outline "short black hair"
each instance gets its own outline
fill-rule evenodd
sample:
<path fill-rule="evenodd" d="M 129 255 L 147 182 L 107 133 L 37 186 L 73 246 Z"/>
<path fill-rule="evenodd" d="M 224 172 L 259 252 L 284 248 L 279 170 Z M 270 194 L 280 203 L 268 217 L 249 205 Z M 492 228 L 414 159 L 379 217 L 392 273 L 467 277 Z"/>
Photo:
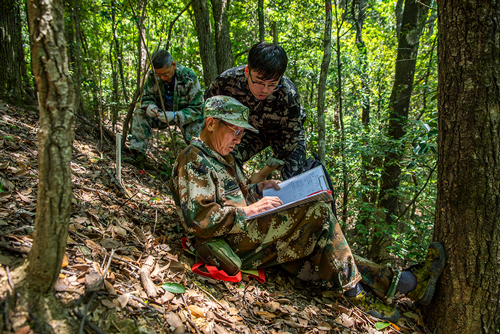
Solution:
<path fill-rule="evenodd" d="M 152 60 L 153 65 L 154 69 L 160 69 L 164 67 L 169 68 L 171 67 L 173 62 L 173 58 L 169 52 L 163 49 L 161 49 L 153 53 Z"/>
<path fill-rule="evenodd" d="M 271 80 L 275 79 L 277 80 L 282 77 L 286 69 L 288 60 L 285 50 L 279 44 L 272 44 L 264 42 L 260 42 L 252 46 L 249 52 L 248 59 L 248 64 L 249 70 L 253 70 L 259 73 L 262 80 Z"/>

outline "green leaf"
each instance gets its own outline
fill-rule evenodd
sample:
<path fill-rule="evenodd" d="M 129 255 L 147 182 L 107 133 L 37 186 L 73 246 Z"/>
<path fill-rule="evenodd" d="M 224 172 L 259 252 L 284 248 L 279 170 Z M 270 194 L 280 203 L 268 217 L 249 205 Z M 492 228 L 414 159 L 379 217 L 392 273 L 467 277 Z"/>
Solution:
<path fill-rule="evenodd" d="M 172 293 L 184 293 L 185 291 L 185 290 L 184 286 L 178 283 L 166 283 L 161 286 L 163 289 Z"/>
<path fill-rule="evenodd" d="M 375 325 L 376 329 L 380 331 L 381 330 L 386 328 L 391 325 L 391 323 L 383 322 L 377 322 Z"/>

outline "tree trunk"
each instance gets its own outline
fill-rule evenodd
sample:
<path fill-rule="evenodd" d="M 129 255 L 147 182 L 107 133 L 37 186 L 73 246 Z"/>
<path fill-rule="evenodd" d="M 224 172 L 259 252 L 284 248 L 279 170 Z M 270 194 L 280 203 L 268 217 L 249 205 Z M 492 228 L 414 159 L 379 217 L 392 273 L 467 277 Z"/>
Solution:
<path fill-rule="evenodd" d="M 332 19 L 332 5 L 331 0 L 325 0 L 325 19 L 324 42 L 324 54 L 322 62 L 318 87 L 317 115 L 318 117 L 318 155 L 322 163 L 325 164 L 326 151 L 325 148 L 325 106 L 326 84 L 327 77 L 331 56 L 331 41 Z"/>
<path fill-rule="evenodd" d="M 27 81 L 27 71 L 24 59 L 24 52 L 21 31 L 22 23 L 21 25 L 20 7 L 17 0 L 3 0 L 0 4 L 0 97 L 12 102 L 17 103 L 28 102 L 29 98 L 28 94 L 25 92 L 24 87 L 23 79 Z"/>
<path fill-rule="evenodd" d="M 433 302 L 426 310 L 428 324 L 432 332 L 464 334 L 473 333 L 497 333 L 499 326 L 498 314 L 500 295 L 499 275 L 500 271 L 500 162 L 500 43 L 500 27 L 498 23 L 500 16 L 500 1 L 454 2 L 440 1 L 438 5 L 438 74 L 439 118 L 437 195 L 434 240 L 440 241 L 445 247 L 447 262 L 437 287 Z"/>
<path fill-rule="evenodd" d="M 79 14 L 79 0 L 74 0 L 74 10 L 75 36 L 75 49 L 76 53 L 75 58 L 75 104 L 76 113 L 81 115 L 85 113 L 83 101 L 81 97 L 81 86 L 82 68 L 81 43 L 81 36 Z"/>
<path fill-rule="evenodd" d="M 379 205 L 385 212 L 385 230 L 390 230 L 395 219 L 399 215 L 398 194 L 401 172 L 400 163 L 403 157 L 404 147 L 397 142 L 405 135 L 411 95 L 413 90 L 413 83 L 420 38 L 431 0 L 405 0 L 401 30 L 398 42 L 398 50 L 395 68 L 395 80 L 389 102 L 389 113 L 388 136 L 392 141 L 384 159 L 384 170 L 381 178 L 380 201 Z M 369 255 L 372 260 L 378 263 L 382 263 L 388 260 L 389 256 L 387 248 L 390 244 L 389 239 L 383 235 L 373 238 Z"/>
<path fill-rule="evenodd" d="M 113 56 L 113 47 L 111 44 L 110 47 L 109 58 L 112 76 L 112 100 L 111 98 L 112 104 L 111 102 L 112 108 L 112 125 L 113 131 L 115 131 L 116 123 L 117 125 L 118 116 L 118 112 L 119 96 L 118 91 L 119 93 L 119 88 L 118 79 L 117 75 L 116 68 Z"/>
<path fill-rule="evenodd" d="M 28 281 L 31 291 L 42 293 L 52 292 L 60 271 L 62 261 L 65 251 L 71 207 L 72 186 L 70 165 L 72 150 L 74 115 L 73 109 L 74 97 L 73 85 L 68 70 L 63 16 L 64 6 L 61 0 L 46 1 L 28 0 L 28 10 L 30 29 L 30 40 L 33 70 L 39 93 L 40 122 L 38 152 L 39 184 L 38 182 L 37 211 L 32 248 L 29 254 Z"/>
<path fill-rule="evenodd" d="M 202 62 L 204 82 L 207 88 L 213 80 L 218 76 L 217 64 L 215 54 L 209 15 L 207 0 L 194 0 L 192 3 L 195 19 L 195 23 L 200 50 L 200 55 Z"/>
<path fill-rule="evenodd" d="M 365 15 L 365 5 L 364 0 L 354 0 L 351 5 L 351 12 L 356 30 L 356 45 L 359 51 L 362 102 L 362 106 L 361 121 L 363 126 L 362 143 L 363 147 L 370 147 L 369 139 L 370 127 L 370 89 L 368 83 L 368 70 L 367 51 L 366 46 L 363 40 L 363 23 Z M 375 168 L 372 163 L 373 153 L 365 149 L 361 151 L 361 164 L 362 164 L 360 180 L 362 188 L 367 190 L 362 192 L 361 206 L 359 212 L 357 229 L 364 230 L 364 234 L 368 232 L 372 213 L 372 209 L 376 201 L 376 194 L 374 197 L 374 192 L 367 189 L 375 189 L 377 185 L 377 180 L 369 176 L 370 172 Z M 365 247 L 367 242 L 367 238 L 362 237 L 358 239 Z"/>
<path fill-rule="evenodd" d="M 342 163 L 343 185 L 342 206 L 341 221 L 346 223 L 347 219 L 348 193 L 348 182 L 347 163 L 345 155 L 345 140 L 346 142 L 343 114 L 343 99 L 342 74 L 341 51 L 341 47 L 340 43 L 341 39 L 341 31 L 343 23 L 344 22 L 342 16 L 339 17 L 338 9 L 339 5 L 338 2 L 335 7 L 336 41 L 336 53 L 337 73 L 338 81 L 337 86 L 338 106 L 338 110 L 341 138 L 341 157 Z"/>
<path fill-rule="evenodd" d="M 216 51 L 216 60 L 219 74 L 230 68 L 234 67 L 234 59 L 231 44 L 231 40 L 229 32 L 229 25 L 226 12 L 229 5 L 229 0 L 211 0 L 214 20 Z"/>
<path fill-rule="evenodd" d="M 263 42 L 264 40 L 265 42 L 265 25 L 264 6 L 264 0 L 258 0 L 258 12 L 259 32 L 259 41 Z"/>
<path fill-rule="evenodd" d="M 112 6 L 112 22 L 113 40 L 115 48 L 115 54 L 116 58 L 118 61 L 118 69 L 120 76 L 122 87 L 122 91 L 124 99 L 127 101 L 129 100 L 127 91 L 124 77 L 123 62 L 123 56 L 118 39 L 117 32 L 117 27 L 115 11 L 115 6 L 116 6 L 114 1 L 111 2 Z"/>

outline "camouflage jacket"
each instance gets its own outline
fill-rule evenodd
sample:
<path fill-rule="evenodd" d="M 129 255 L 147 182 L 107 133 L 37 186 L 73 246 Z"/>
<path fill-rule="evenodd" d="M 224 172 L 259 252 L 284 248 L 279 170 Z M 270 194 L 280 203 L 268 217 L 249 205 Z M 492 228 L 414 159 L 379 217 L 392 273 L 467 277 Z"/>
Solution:
<path fill-rule="evenodd" d="M 203 102 L 204 104 L 203 94 L 197 77 L 194 71 L 187 67 L 177 64 L 175 74 L 175 81 L 173 108 L 178 118 L 179 126 L 183 126 L 197 120 L 202 120 L 203 116 Z M 154 76 L 154 72 L 150 71 L 148 75 L 144 86 L 142 98 L 141 108 L 145 109 L 150 104 L 154 104 L 160 109 L 162 108 Z M 158 79 L 162 96 L 166 93 L 162 80 Z"/>
<path fill-rule="evenodd" d="M 262 194 L 258 189 L 258 184 L 252 184 L 247 186 L 243 174 L 234 162 L 232 155 L 222 156 L 208 147 L 205 143 L 198 138 L 193 138 L 190 145 L 180 153 L 173 167 L 173 171 L 169 186 L 172 192 L 177 211 L 186 231 L 195 235 L 197 240 L 223 236 L 242 232 L 246 230 L 246 213 L 240 208 L 250 204 L 261 198 Z"/>
<path fill-rule="evenodd" d="M 249 108 L 249 123 L 259 131 L 258 138 L 272 147 L 275 158 L 286 161 L 288 157 L 293 156 L 292 152 L 301 150 L 305 162 L 305 134 L 303 126 L 306 116 L 297 91 L 294 85 L 285 75 L 282 79 L 282 87 L 270 95 L 264 100 L 257 100 L 250 91 L 243 65 L 226 71 L 213 81 L 205 93 L 205 99 L 217 95 L 225 95 L 233 97 Z M 244 145 L 251 145 L 251 141 L 244 141 L 235 147 L 234 155 L 247 149 Z M 243 164 L 246 161 L 238 161 Z M 250 136 L 254 134 L 245 134 Z"/>

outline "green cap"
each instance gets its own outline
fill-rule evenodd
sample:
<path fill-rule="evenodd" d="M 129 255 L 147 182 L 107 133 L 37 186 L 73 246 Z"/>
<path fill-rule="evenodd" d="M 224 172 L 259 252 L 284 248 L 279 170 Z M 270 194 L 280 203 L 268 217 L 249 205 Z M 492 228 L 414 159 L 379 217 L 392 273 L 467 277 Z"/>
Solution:
<path fill-rule="evenodd" d="M 207 99 L 205 102 L 204 118 L 210 117 L 223 120 L 226 122 L 239 127 L 258 133 L 258 130 L 251 126 L 248 122 L 249 109 L 234 98 L 227 96 L 218 95 Z"/>

